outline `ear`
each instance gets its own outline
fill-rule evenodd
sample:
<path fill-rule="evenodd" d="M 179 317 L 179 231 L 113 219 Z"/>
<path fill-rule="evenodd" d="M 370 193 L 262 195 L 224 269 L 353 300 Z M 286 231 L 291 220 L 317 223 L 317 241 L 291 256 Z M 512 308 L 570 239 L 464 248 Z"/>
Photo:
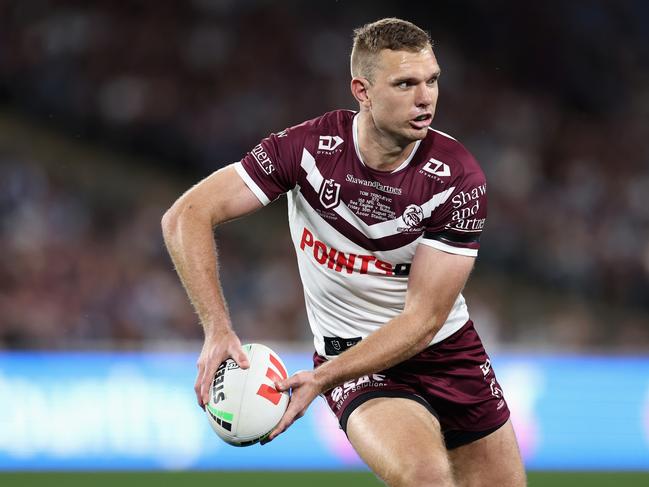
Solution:
<path fill-rule="evenodd" d="M 354 97 L 359 103 L 361 107 L 370 108 L 371 106 L 371 101 L 370 96 L 368 91 L 370 86 L 369 81 L 365 78 L 358 77 L 354 77 L 351 81 L 351 91 Z"/>

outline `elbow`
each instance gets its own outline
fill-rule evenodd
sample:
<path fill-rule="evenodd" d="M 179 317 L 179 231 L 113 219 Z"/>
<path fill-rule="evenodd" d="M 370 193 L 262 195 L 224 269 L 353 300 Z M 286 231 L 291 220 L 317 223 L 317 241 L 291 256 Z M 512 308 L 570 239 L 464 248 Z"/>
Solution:
<path fill-rule="evenodd" d="M 415 313 L 410 316 L 409 321 L 413 324 L 416 331 L 414 335 L 414 348 L 420 351 L 428 347 L 440 329 L 443 323 L 439 323 L 440 320 L 436 317 L 422 318 L 423 313 Z"/>
<path fill-rule="evenodd" d="M 162 234 L 167 245 L 172 244 L 178 240 L 181 233 L 188 231 L 192 233 L 208 228 L 211 230 L 215 227 L 219 220 L 210 209 L 202 207 L 195 199 L 189 198 L 185 195 L 176 201 L 163 215 L 161 221 Z"/>
<path fill-rule="evenodd" d="M 183 221 L 190 217 L 190 210 L 192 209 L 192 205 L 185 200 L 181 198 L 174 203 L 163 215 L 161 221 L 161 227 L 164 240 L 168 245 L 177 239 L 177 237 L 183 224 Z"/>
<path fill-rule="evenodd" d="M 163 236 L 165 241 L 169 241 L 176 232 L 178 227 L 178 212 L 174 205 L 165 212 L 161 220 L 161 227 Z"/>

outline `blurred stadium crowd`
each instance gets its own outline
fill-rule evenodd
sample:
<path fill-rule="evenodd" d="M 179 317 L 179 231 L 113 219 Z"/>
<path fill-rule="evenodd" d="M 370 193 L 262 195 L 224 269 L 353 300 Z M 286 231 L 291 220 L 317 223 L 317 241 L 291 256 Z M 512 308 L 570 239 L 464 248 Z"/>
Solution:
<path fill-rule="evenodd" d="M 94 343 L 104 346 L 139 346 L 201 338 L 201 333 L 160 241 L 159 218 L 175 197 L 193 181 L 240 157 L 266 135 L 334 108 L 355 108 L 348 89 L 347 59 L 353 27 L 389 14 L 408 18 L 431 31 L 443 72 L 436 127 L 460 139 L 481 161 L 488 178 L 490 210 L 479 263 L 467 292 L 477 326 L 497 345 L 649 350 L 649 29 L 649 3 L 641 1 L 548 2 L 519 6 L 514 2 L 443 2 L 391 7 L 385 2 L 284 2 L 227 0 L 91 2 L 65 1 L 0 2 L 0 107 L 6 131 L 0 150 L 0 347 L 65 348 Z M 219 234 L 224 280 L 235 324 L 245 340 L 305 340 L 309 335 L 283 212 L 277 205 L 261 218 L 226 226 Z M 49 148 L 42 126 L 66 147 L 95 147 L 91 151 Z M 130 166 L 116 163 L 115 151 L 129 154 Z M 6 134 L 15 130 L 24 135 L 10 140 Z"/>

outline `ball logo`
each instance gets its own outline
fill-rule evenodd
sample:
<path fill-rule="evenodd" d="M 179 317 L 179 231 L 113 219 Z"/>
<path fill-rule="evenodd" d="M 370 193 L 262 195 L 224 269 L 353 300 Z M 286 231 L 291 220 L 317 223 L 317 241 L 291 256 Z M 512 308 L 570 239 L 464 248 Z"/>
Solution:
<path fill-rule="evenodd" d="M 423 218 L 423 211 L 421 207 L 414 204 L 410 204 L 405 210 L 402 216 L 404 223 L 410 228 L 416 227 L 422 222 Z"/>
<path fill-rule="evenodd" d="M 213 419 L 218 425 L 222 427 L 228 431 L 232 431 L 232 423 L 234 416 L 233 414 L 220 410 L 216 408 L 210 404 L 206 404 L 206 411 L 211 415 Z"/>
<path fill-rule="evenodd" d="M 275 388 L 274 383 L 287 378 L 288 376 L 287 372 L 280 362 L 271 354 L 269 354 L 270 363 L 277 369 L 275 370 L 269 367 L 267 368 L 266 377 L 272 381 L 273 385 L 261 384 L 256 394 L 263 397 L 275 405 L 277 405 L 281 399 L 282 393 Z"/>

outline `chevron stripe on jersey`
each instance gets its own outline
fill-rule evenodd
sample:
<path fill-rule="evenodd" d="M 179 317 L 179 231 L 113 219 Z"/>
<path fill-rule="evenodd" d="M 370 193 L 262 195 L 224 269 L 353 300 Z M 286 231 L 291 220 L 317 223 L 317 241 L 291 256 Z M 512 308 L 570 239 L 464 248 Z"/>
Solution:
<path fill-rule="evenodd" d="M 402 215 L 397 218 L 376 223 L 369 225 L 359 217 L 346 205 L 343 200 L 332 210 L 336 213 L 345 221 L 361 232 L 366 238 L 374 240 L 392 236 L 399 233 L 399 228 L 406 228 L 407 226 Z M 315 193 L 318 193 L 324 181 L 324 178 L 317 167 L 315 159 L 305 148 L 303 151 L 300 165 L 306 174 L 306 179 Z M 433 210 L 442 204 L 446 202 L 453 192 L 454 187 L 451 187 L 441 192 L 433 195 L 431 199 L 421 204 L 420 207 L 422 210 L 424 219 L 429 218 Z"/>

